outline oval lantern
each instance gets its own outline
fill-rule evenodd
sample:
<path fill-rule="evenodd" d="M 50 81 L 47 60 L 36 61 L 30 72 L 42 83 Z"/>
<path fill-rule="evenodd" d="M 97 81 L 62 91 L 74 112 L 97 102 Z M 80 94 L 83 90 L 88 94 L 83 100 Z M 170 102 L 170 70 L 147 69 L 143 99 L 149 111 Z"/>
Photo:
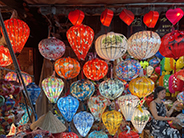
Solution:
<path fill-rule="evenodd" d="M 108 100 L 105 98 L 99 95 L 97 96 L 90 97 L 87 103 L 89 108 L 95 119 L 95 120 L 100 121 L 102 116 L 102 114 L 105 110 L 108 104 Z"/>
<path fill-rule="evenodd" d="M 131 93 L 132 94 L 139 97 L 140 98 L 146 97 L 148 95 L 152 92 L 153 92 L 154 88 L 154 84 L 155 85 L 153 81 L 151 79 L 144 77 L 139 77 L 137 78 L 136 78 L 130 81 L 129 85 L 129 89 Z"/>
<path fill-rule="evenodd" d="M 160 62 L 161 61 L 156 58 L 152 58 L 149 62 L 149 65 L 153 67 L 156 67 Z"/>
<path fill-rule="evenodd" d="M 184 91 L 183 91 L 179 93 L 178 94 L 176 98 L 178 101 L 184 104 Z M 184 123 L 184 122 L 183 121 L 183 123 Z"/>
<path fill-rule="evenodd" d="M 77 9 L 73 11 L 71 11 L 69 12 L 68 17 L 68 18 L 73 25 L 80 25 L 82 22 L 85 16 L 83 11 Z"/>
<path fill-rule="evenodd" d="M 165 87 L 166 88 L 166 92 L 169 92 L 169 79 L 171 75 L 162 75 L 161 77 L 160 75 L 159 81 L 159 85 Z"/>
<path fill-rule="evenodd" d="M 123 118 L 120 112 L 113 110 L 112 111 L 108 111 L 103 113 L 102 116 L 102 121 L 108 131 L 110 135 L 114 136 L 116 133 L 118 129 L 119 128 L 121 123 L 122 123 Z"/>
<path fill-rule="evenodd" d="M 4 67 L 5 66 L 9 66 L 9 65 L 13 63 L 11 62 L 13 62 L 10 54 L 9 49 L 3 46 L 0 46 L 0 66 Z"/>
<path fill-rule="evenodd" d="M 180 80 L 177 76 L 177 72 L 173 74 L 172 87 L 173 90 L 176 91 L 182 91 L 183 90 L 184 82 L 184 81 Z"/>
<path fill-rule="evenodd" d="M 71 95 L 66 96 L 68 97 L 63 97 L 59 98 L 58 102 L 57 100 L 57 105 L 60 111 L 65 119 L 66 120 L 69 122 L 71 122 L 73 118 L 73 117 L 77 111 L 77 110 L 79 106 L 79 102 L 76 98 L 71 96 Z"/>
<path fill-rule="evenodd" d="M 79 138 L 78 135 L 73 132 L 62 132 L 62 138 Z"/>
<path fill-rule="evenodd" d="M 4 24 L 6 28 L 6 30 L 10 40 L 14 53 L 18 54 L 21 53 L 22 50 L 30 34 L 30 29 L 28 25 L 23 21 L 18 19 L 11 18 L 11 19 L 6 20 L 5 19 Z M 1 32 L 2 34 L 2 29 Z"/>
<path fill-rule="evenodd" d="M 136 108 L 134 108 L 138 105 L 139 99 L 137 96 L 130 94 L 126 95 L 125 95 L 118 98 L 118 104 L 122 113 L 124 116 L 126 120 L 127 121 L 131 121 L 131 118 Z"/>
<path fill-rule="evenodd" d="M 162 67 L 162 71 L 167 70 L 165 71 L 170 71 L 174 70 L 175 64 L 176 63 L 174 59 L 172 58 L 168 58 L 164 57 L 161 62 L 162 63 L 160 63 Z"/>
<path fill-rule="evenodd" d="M 95 87 L 93 83 L 91 81 L 82 79 L 83 80 L 79 80 L 77 81 L 72 83 L 70 87 L 70 91 L 73 96 L 82 101 L 86 100 L 87 99 L 92 96 L 95 90 Z"/>
<path fill-rule="evenodd" d="M 68 41 L 70 45 L 75 53 L 79 60 L 85 60 L 85 58 L 92 44 L 94 37 L 94 33 L 93 28 L 92 30 L 89 26 L 83 25 L 82 24 L 78 26 L 73 26 L 70 28 L 69 29 L 66 34 L 67 36 Z"/>
<path fill-rule="evenodd" d="M 39 52 L 40 52 L 43 57 L 49 60 L 54 61 L 59 58 L 62 57 L 65 51 L 65 46 L 64 42 L 60 41 L 62 40 L 57 39 L 54 37 L 49 37 L 49 38 L 41 40 L 38 45 Z"/>
<path fill-rule="evenodd" d="M 95 58 L 93 59 L 88 61 L 84 64 L 83 68 L 83 72 L 86 77 L 91 80 L 97 81 L 103 78 L 107 74 L 108 70 L 108 66 L 106 62 L 97 58 Z"/>
<path fill-rule="evenodd" d="M 56 61 L 54 65 L 56 73 L 61 77 L 65 79 L 70 79 L 74 78 L 79 74 L 80 70 L 80 65 L 78 61 L 72 58 L 68 57 L 66 58 L 61 58 L 57 60 Z"/>
<path fill-rule="evenodd" d="M 14 93 L 15 89 L 14 85 L 9 81 L 2 79 L 0 79 L 0 95 L 4 96 L 8 96 Z"/>
<path fill-rule="evenodd" d="M 42 82 L 42 88 L 48 99 L 51 103 L 56 103 L 56 102 L 60 95 L 63 90 L 64 86 L 64 81 L 63 83 L 62 79 L 56 78 L 56 77 L 52 75 L 52 76 L 49 77 L 44 79 Z"/>
<path fill-rule="evenodd" d="M 110 32 L 109 33 L 99 36 L 95 42 L 95 48 L 98 55 L 99 56 L 103 59 L 113 61 L 116 59 L 117 59 L 124 55 L 127 49 L 127 38 L 123 35 L 118 33 Z"/>
<path fill-rule="evenodd" d="M 73 117 L 73 121 L 76 128 L 81 136 L 84 137 L 87 135 L 91 128 L 94 122 L 94 117 L 92 116 L 93 115 L 85 111 L 82 111 L 78 113 Z"/>
<path fill-rule="evenodd" d="M 142 112 L 138 109 L 136 109 L 133 114 L 133 117 L 132 115 L 131 121 L 134 127 L 138 132 L 140 135 L 142 132 L 142 131 L 149 120 L 150 119 L 150 115 L 149 111 L 148 111 L 144 109 L 141 109 L 144 111 Z"/>
<path fill-rule="evenodd" d="M 108 136 L 105 132 L 101 131 L 97 131 L 95 130 L 89 134 L 88 137 L 89 138 L 108 138 Z"/>
<path fill-rule="evenodd" d="M 116 79 L 110 79 L 110 78 L 100 83 L 99 87 L 99 91 L 101 95 L 109 99 L 113 100 L 120 96 L 124 90 L 124 83 L 118 79 L 114 78 Z"/>
<path fill-rule="evenodd" d="M 130 38 L 128 40 L 128 47 L 127 49 L 129 54 L 135 58 L 138 59 L 146 59 L 151 57 L 156 54 L 157 51 L 159 50 L 161 42 L 160 36 L 155 32 L 149 31 L 141 31 L 139 32 L 138 32 L 130 36 Z"/>
<path fill-rule="evenodd" d="M 175 92 L 172 87 L 173 77 L 173 73 L 171 76 L 170 74 L 169 81 L 169 92 L 171 93 L 175 93 Z"/>

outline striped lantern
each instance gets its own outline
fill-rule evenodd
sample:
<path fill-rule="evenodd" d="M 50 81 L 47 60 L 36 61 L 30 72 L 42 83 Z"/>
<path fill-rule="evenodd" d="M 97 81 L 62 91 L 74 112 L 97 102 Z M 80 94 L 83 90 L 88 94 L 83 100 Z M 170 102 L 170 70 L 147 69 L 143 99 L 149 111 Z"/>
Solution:
<path fill-rule="evenodd" d="M 13 62 L 10 54 L 9 49 L 3 46 L 0 46 L 0 66 L 4 67 L 5 66 L 9 66 L 9 65 L 13 63 L 11 62 Z"/>
<path fill-rule="evenodd" d="M 167 70 L 165 71 L 170 71 L 174 70 L 175 64 L 176 63 L 174 59 L 172 58 L 168 58 L 164 57 L 160 63 L 162 68 L 162 71 Z"/>
<path fill-rule="evenodd" d="M 162 86 L 166 88 L 166 92 L 170 92 L 169 89 L 169 79 L 171 75 L 163 75 L 159 77 L 159 86 Z"/>

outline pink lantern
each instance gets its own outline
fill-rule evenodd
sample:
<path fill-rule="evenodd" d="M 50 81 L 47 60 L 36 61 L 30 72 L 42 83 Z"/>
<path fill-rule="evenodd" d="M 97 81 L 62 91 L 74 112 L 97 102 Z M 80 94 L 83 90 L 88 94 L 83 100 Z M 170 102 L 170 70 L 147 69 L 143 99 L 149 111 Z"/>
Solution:
<path fill-rule="evenodd" d="M 169 92 L 171 93 L 175 93 L 175 92 L 172 87 L 173 77 L 175 75 L 171 75 L 169 78 Z"/>
<path fill-rule="evenodd" d="M 0 66 L 4 66 L 2 67 L 7 66 L 9 65 L 13 62 L 8 48 L 4 47 L 5 46 L 0 46 Z"/>
<path fill-rule="evenodd" d="M 180 80 L 177 76 L 177 73 L 175 73 L 174 75 L 173 73 L 172 87 L 174 91 L 182 91 L 184 85 L 184 81 Z"/>
<path fill-rule="evenodd" d="M 174 25 L 183 17 L 183 10 L 179 8 L 174 8 L 176 9 L 170 9 L 166 12 L 166 16 L 169 21 Z"/>

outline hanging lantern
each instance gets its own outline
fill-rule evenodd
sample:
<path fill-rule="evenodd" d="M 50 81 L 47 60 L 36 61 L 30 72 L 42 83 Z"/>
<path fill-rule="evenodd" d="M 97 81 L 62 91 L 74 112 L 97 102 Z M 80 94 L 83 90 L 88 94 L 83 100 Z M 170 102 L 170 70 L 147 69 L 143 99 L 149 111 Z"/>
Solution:
<path fill-rule="evenodd" d="M 169 92 L 169 79 L 171 75 L 162 75 L 161 77 L 160 75 L 159 82 L 159 86 L 162 86 L 166 88 L 166 92 Z"/>
<path fill-rule="evenodd" d="M 15 89 L 12 95 L 16 95 L 20 93 L 24 88 L 22 87 L 24 86 L 19 83 L 15 81 L 9 81 L 13 86 Z"/>
<path fill-rule="evenodd" d="M 149 66 L 149 62 L 145 61 L 140 61 L 140 64 L 143 69 L 144 69 Z"/>
<path fill-rule="evenodd" d="M 184 69 L 181 70 L 177 72 L 176 71 L 177 77 L 177 78 L 183 81 L 184 81 Z"/>
<path fill-rule="evenodd" d="M 92 96 L 95 90 L 95 87 L 93 83 L 91 81 L 82 79 L 83 80 L 79 80 L 77 81 L 72 83 L 70 87 L 70 91 L 73 96 L 82 101 L 86 100 L 87 99 Z"/>
<path fill-rule="evenodd" d="M 62 132 L 62 138 L 79 138 L 78 135 L 73 132 Z"/>
<path fill-rule="evenodd" d="M 176 69 L 180 69 L 184 67 L 184 56 L 181 56 L 176 62 Z"/>
<path fill-rule="evenodd" d="M 122 113 L 124 116 L 126 120 L 127 121 L 131 121 L 131 118 L 136 108 L 134 108 L 138 105 L 139 99 L 137 96 L 130 94 L 126 95 L 125 95 L 118 98 L 118 104 Z"/>
<path fill-rule="evenodd" d="M 135 60 L 128 59 L 128 60 L 123 61 L 117 64 L 119 65 L 116 65 L 116 74 L 119 79 L 127 81 L 130 81 L 138 76 L 140 72 L 141 66 L 139 62 Z"/>
<path fill-rule="evenodd" d="M 89 138 L 108 138 L 108 135 L 102 131 L 97 131 L 95 130 L 89 134 L 88 137 Z"/>
<path fill-rule="evenodd" d="M 150 77 L 154 70 L 155 69 L 151 66 L 148 66 L 146 69 L 147 76 Z"/>
<path fill-rule="evenodd" d="M 157 57 L 161 60 L 161 59 L 165 57 L 161 55 L 159 51 L 156 51 L 158 52 L 154 55 Z"/>
<path fill-rule="evenodd" d="M 135 58 L 138 59 L 146 59 L 151 57 L 159 50 L 161 42 L 160 36 L 155 32 L 149 31 L 142 31 L 138 32 L 132 35 L 128 40 L 128 47 L 127 49 L 129 54 Z"/>
<path fill-rule="evenodd" d="M 107 74 L 108 70 L 108 66 L 106 62 L 97 58 L 95 58 L 93 59 L 88 61 L 84 64 L 83 68 L 83 72 L 85 76 L 89 79 L 96 81 L 97 81 L 103 78 Z"/>
<path fill-rule="evenodd" d="M 9 66 L 9 65 L 13 63 L 11 62 L 13 62 L 10 54 L 9 49 L 3 46 L 0 46 L 0 66 L 4 67 L 5 66 Z"/>
<path fill-rule="evenodd" d="M 123 9 L 121 13 L 119 15 L 120 19 L 125 22 L 128 26 L 134 21 L 134 15 L 130 10 L 124 9 Z"/>
<path fill-rule="evenodd" d="M 161 61 L 156 58 L 152 58 L 149 62 L 149 65 L 153 67 L 156 67 L 160 62 Z"/>
<path fill-rule="evenodd" d="M 165 71 L 170 71 L 174 70 L 175 64 L 175 60 L 172 58 L 168 58 L 164 57 L 161 62 L 162 70 L 162 71 L 167 70 Z"/>
<path fill-rule="evenodd" d="M 94 33 L 93 29 L 88 26 L 84 25 L 80 24 L 82 25 L 77 26 L 73 26 L 70 28 L 69 29 L 66 34 L 67 36 L 68 41 L 70 44 L 70 45 L 75 53 L 79 60 L 85 60 L 85 58 L 92 44 L 94 37 Z"/>
<path fill-rule="evenodd" d="M 14 52 L 15 53 L 19 54 L 22 50 L 30 34 L 30 29 L 27 24 L 23 21 L 18 19 L 10 18 L 12 19 L 5 20 L 4 23 L 8 35 Z M 1 29 L 1 33 L 3 33 L 2 31 Z"/>
<path fill-rule="evenodd" d="M 151 79 L 144 77 L 140 77 L 136 78 L 130 81 L 129 85 L 129 89 L 132 94 L 138 96 L 140 98 L 146 97 L 148 95 L 152 92 L 153 92 L 154 88 L 154 84 L 155 85 L 153 81 Z"/>
<path fill-rule="evenodd" d="M 95 120 L 100 121 L 102 116 L 102 114 L 105 110 L 107 105 L 108 105 L 108 103 L 107 99 L 99 95 L 97 96 L 90 97 L 87 103 L 89 108 L 95 119 Z"/>
<path fill-rule="evenodd" d="M 56 102 L 60 95 L 63 90 L 64 86 L 64 81 L 63 83 L 62 79 L 56 78 L 56 77 L 52 75 L 53 76 L 51 76 L 47 78 L 42 81 L 42 88 L 46 95 L 48 99 L 51 103 L 56 103 Z"/>
<path fill-rule="evenodd" d="M 178 99 L 176 100 L 184 104 L 184 91 L 179 93 L 178 94 L 176 98 Z M 183 123 L 184 123 L 184 122 L 183 121 Z"/>
<path fill-rule="evenodd" d="M 109 27 L 109 25 L 110 25 L 114 14 L 112 10 L 108 9 L 105 9 L 102 13 L 100 17 L 100 20 L 103 25 Z"/>
<path fill-rule="evenodd" d="M 8 97 L 7 99 L 6 97 L 6 102 L 5 100 L 4 105 L 1 106 L 0 111 L 0 116 L 2 112 L 3 115 L 4 114 L 8 113 L 8 111 L 12 110 L 15 104 L 15 100 L 12 99 Z"/>
<path fill-rule="evenodd" d="M 68 17 L 68 18 L 73 25 L 81 25 L 82 22 L 85 16 L 83 11 L 77 9 L 73 11 L 71 11 L 69 12 Z"/>
<path fill-rule="evenodd" d="M 117 79 L 110 79 L 110 78 L 100 83 L 99 87 L 99 91 L 101 95 L 109 99 L 113 100 L 120 96 L 124 90 L 124 83 L 121 81 Z"/>
<path fill-rule="evenodd" d="M 149 120 L 150 116 L 150 115 L 149 111 L 148 111 L 144 109 L 141 109 L 144 111 L 142 112 L 138 109 L 136 109 L 133 114 L 132 119 L 131 117 L 131 121 L 133 125 L 140 135 L 142 132 L 142 131 Z"/>
<path fill-rule="evenodd" d="M 177 73 L 175 73 L 174 75 L 173 73 L 172 85 L 172 89 L 175 91 L 182 91 L 183 90 L 184 82 L 184 81 L 181 80 L 177 77 Z"/>
<path fill-rule="evenodd" d="M 145 101 L 148 107 L 150 107 L 150 103 L 154 100 L 154 96 L 155 95 L 151 94 L 150 95 L 146 97 Z"/>
<path fill-rule="evenodd" d="M 183 14 L 183 10 L 179 8 L 174 8 L 176 9 L 169 9 L 166 13 L 166 18 L 174 25 L 182 18 L 184 13 Z"/>
<path fill-rule="evenodd" d="M 159 16 L 159 15 L 158 11 L 150 11 L 144 15 L 143 20 L 144 24 L 149 28 L 154 28 L 158 20 Z"/>
<path fill-rule="evenodd" d="M 91 128 L 94 122 L 94 117 L 92 116 L 93 115 L 85 111 L 82 111 L 78 113 L 74 116 L 73 121 L 76 128 L 81 136 L 84 137 L 87 135 Z"/>
<path fill-rule="evenodd" d="M 158 75 L 157 75 L 153 73 L 150 77 L 151 81 L 152 80 L 155 84 L 158 78 Z"/>
<path fill-rule="evenodd" d="M 117 131 L 120 126 L 121 122 L 122 122 L 123 118 L 120 112 L 113 110 L 112 111 L 108 111 L 103 113 L 102 115 L 102 119 L 103 123 L 108 131 L 110 135 L 114 136 L 115 135 Z"/>
<path fill-rule="evenodd" d="M 40 52 L 43 57 L 52 61 L 54 61 L 59 58 L 62 57 L 65 51 L 65 46 L 64 42 L 60 41 L 62 40 L 57 39 L 54 37 L 49 37 L 49 38 L 41 40 L 38 45 L 39 52 Z"/>
<path fill-rule="evenodd" d="M 103 59 L 107 60 L 111 60 L 112 61 L 121 57 L 124 55 L 127 49 L 127 38 L 123 35 L 118 33 L 110 32 L 109 33 L 99 36 L 95 42 L 95 48 L 98 55 L 99 56 Z"/>
<path fill-rule="evenodd" d="M 168 82 L 169 80 L 169 92 L 171 93 L 175 93 L 175 92 L 172 87 L 173 77 L 175 75 L 172 75 L 174 74 L 170 75 Z"/>
<path fill-rule="evenodd" d="M 72 58 L 68 57 L 69 58 L 61 58 L 56 61 L 54 66 L 55 68 L 56 73 L 61 77 L 65 79 L 70 79 L 74 78 L 79 74 L 80 70 L 80 65 L 78 61 Z"/>
<path fill-rule="evenodd" d="M 8 96 L 14 93 L 15 89 L 14 85 L 10 82 L 6 80 L 0 79 L 0 95 L 7 96 Z"/>

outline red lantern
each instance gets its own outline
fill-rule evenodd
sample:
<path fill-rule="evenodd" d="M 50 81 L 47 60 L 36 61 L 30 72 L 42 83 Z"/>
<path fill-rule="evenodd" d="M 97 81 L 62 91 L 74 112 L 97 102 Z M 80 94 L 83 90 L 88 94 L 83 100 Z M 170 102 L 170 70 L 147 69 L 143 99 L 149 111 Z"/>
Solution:
<path fill-rule="evenodd" d="M 176 9 L 170 9 L 166 12 L 166 16 L 169 21 L 174 25 L 183 17 L 183 10 L 179 8 L 174 8 Z"/>
<path fill-rule="evenodd" d="M 82 22 L 84 18 L 85 17 L 84 12 L 81 11 L 81 10 L 75 9 L 77 10 L 72 11 L 68 14 L 68 18 L 73 25 L 80 25 Z"/>
<path fill-rule="evenodd" d="M 159 17 L 159 13 L 156 11 L 150 11 L 144 15 L 143 20 L 143 21 L 147 27 L 152 28 L 154 28 L 157 22 Z"/>
<path fill-rule="evenodd" d="M 84 60 L 89 49 L 90 48 L 93 41 L 94 35 L 94 33 L 93 28 L 92 30 L 89 26 L 83 25 L 79 25 L 81 26 L 73 26 L 68 30 L 66 36 L 67 34 L 67 38 L 72 48 L 79 60 Z"/>
<path fill-rule="evenodd" d="M 109 27 L 110 24 L 113 17 L 113 13 L 114 14 L 112 10 L 108 9 L 105 9 L 102 13 L 100 19 L 101 23 L 105 26 Z"/>
<path fill-rule="evenodd" d="M 3 47 L 5 46 L 0 46 L 0 66 L 4 66 L 2 67 L 10 65 L 12 63 L 12 59 L 8 48 Z"/>
<path fill-rule="evenodd" d="M 132 23 L 134 19 L 134 15 L 130 10 L 124 9 L 123 9 L 119 16 L 121 20 L 125 22 L 128 26 Z"/>
<path fill-rule="evenodd" d="M 153 102 L 154 96 L 153 94 L 149 95 L 145 100 L 145 101 L 148 106 L 148 108 L 151 102 L 152 100 Z"/>
<path fill-rule="evenodd" d="M 14 93 L 15 89 L 14 85 L 10 82 L 6 80 L 1 79 L 0 82 L 0 95 L 7 96 L 8 96 Z"/>
<path fill-rule="evenodd" d="M 131 131 L 127 130 L 129 131 L 124 131 L 120 133 L 119 132 L 118 138 L 139 138 L 139 134 L 133 131 Z"/>

